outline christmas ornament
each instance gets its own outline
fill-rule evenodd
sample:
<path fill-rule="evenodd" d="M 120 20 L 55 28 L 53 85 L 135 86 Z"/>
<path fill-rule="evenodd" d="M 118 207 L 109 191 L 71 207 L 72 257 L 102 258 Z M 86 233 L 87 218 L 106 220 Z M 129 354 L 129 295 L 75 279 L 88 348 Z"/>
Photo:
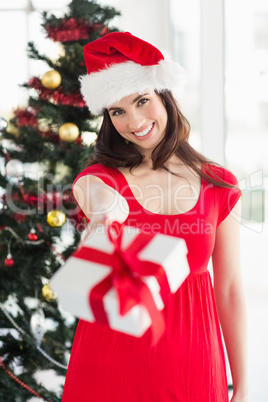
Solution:
<path fill-rule="evenodd" d="M 14 265 L 14 261 L 12 257 L 11 253 L 8 253 L 6 259 L 4 261 L 4 265 L 7 267 L 12 267 Z"/>
<path fill-rule="evenodd" d="M 30 88 L 36 89 L 38 91 L 40 99 L 45 100 L 53 101 L 53 103 L 59 104 L 70 105 L 73 107 L 85 107 L 86 104 L 80 92 L 69 94 L 63 92 L 61 87 L 55 90 L 46 89 L 46 88 L 42 86 L 41 81 L 36 77 L 32 77 L 29 81 L 27 85 Z"/>
<path fill-rule="evenodd" d="M 12 257 L 11 250 L 11 240 L 7 241 L 7 255 L 4 261 L 4 265 L 7 267 L 12 267 L 14 265 L 14 261 Z"/>
<path fill-rule="evenodd" d="M 56 89 L 61 83 L 61 76 L 59 72 L 55 70 L 51 70 L 47 72 L 46 72 L 43 77 L 42 76 L 41 82 L 44 87 L 48 89 Z"/>
<path fill-rule="evenodd" d="M 13 159 L 8 162 L 7 163 L 5 168 L 6 170 L 6 175 L 11 178 L 19 178 L 23 176 L 24 174 L 24 168 L 23 164 L 20 160 L 14 159 Z"/>
<path fill-rule="evenodd" d="M 78 138 L 79 134 L 79 128 L 73 123 L 65 123 L 59 127 L 59 137 L 64 141 L 68 142 L 72 142 L 76 140 Z"/>
<path fill-rule="evenodd" d="M 24 330 L 18 325 L 6 310 L 3 305 L 3 304 L 0 303 L 0 308 L 6 317 L 14 327 L 15 328 L 19 331 L 18 332 L 24 336 L 28 336 Z M 55 360 L 50 356 L 39 346 L 36 346 L 35 344 L 36 349 L 47 359 L 53 364 L 57 366 L 66 370 L 67 370 L 68 367 L 67 366 L 60 363 Z M 70 348 L 70 345 L 66 345 L 66 346 Z M 0 362 L 1 364 L 1 360 Z"/>
<path fill-rule="evenodd" d="M 14 137 L 19 137 L 19 129 L 14 125 L 10 122 L 9 121 L 6 131 L 10 134 L 16 136 Z"/>
<path fill-rule="evenodd" d="M 2 117 L 0 115 L 0 132 L 2 132 L 6 129 L 7 125 L 7 121 Z"/>
<path fill-rule="evenodd" d="M 45 332 L 45 316 L 43 311 L 41 307 L 38 307 L 31 317 L 30 322 L 30 330 L 36 342 L 36 346 L 40 346 Z"/>
<path fill-rule="evenodd" d="M 36 232 L 34 228 L 33 227 L 30 231 L 30 233 L 28 235 L 28 239 L 31 241 L 36 241 L 38 239 L 38 235 L 37 237 Z"/>
<path fill-rule="evenodd" d="M 45 284 L 42 289 L 42 294 L 45 299 L 50 302 L 51 301 L 55 301 L 56 299 L 56 295 L 51 288 L 49 284 Z"/>
<path fill-rule="evenodd" d="M 38 239 L 38 237 L 34 228 L 31 228 L 30 233 L 28 235 L 28 240 L 25 240 L 25 244 L 29 247 L 34 247 L 34 248 L 39 245 L 43 243 L 44 243 L 44 239 Z M 43 232 L 41 227 L 37 222 L 36 225 L 39 229 L 39 231 Z"/>
<path fill-rule="evenodd" d="M 47 220 L 48 224 L 52 227 L 60 227 L 64 224 L 66 220 L 66 216 L 64 212 L 56 210 L 51 210 L 47 215 Z"/>

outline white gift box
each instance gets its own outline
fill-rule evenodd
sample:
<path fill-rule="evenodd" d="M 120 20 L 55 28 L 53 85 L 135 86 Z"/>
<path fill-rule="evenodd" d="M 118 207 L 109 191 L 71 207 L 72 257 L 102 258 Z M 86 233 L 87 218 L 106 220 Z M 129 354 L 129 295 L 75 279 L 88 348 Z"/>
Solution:
<path fill-rule="evenodd" d="M 88 300 L 88 296 L 91 289 L 108 276 L 112 272 L 112 268 L 103 264 L 90 261 L 90 249 L 88 255 L 89 260 L 85 260 L 72 255 L 67 261 L 55 274 L 50 282 L 51 287 L 57 294 L 59 303 L 63 309 L 78 317 L 91 322 L 95 321 L 93 313 Z M 179 287 L 190 273 L 187 257 L 187 248 L 184 240 L 176 237 L 160 234 L 156 234 L 152 239 L 137 255 L 139 260 L 148 261 L 161 265 L 165 271 L 170 288 L 171 293 L 176 292 Z M 142 336 L 147 329 L 151 326 L 152 322 L 147 309 L 140 303 L 130 309 L 127 313 L 122 316 L 119 312 L 119 302 L 115 291 L 112 287 L 103 297 L 103 305 L 108 318 L 109 325 L 112 329 L 138 337 Z M 106 233 L 100 233 L 94 232 L 83 241 L 81 248 L 89 248 L 101 251 L 105 253 L 112 254 L 114 250 L 114 246 L 108 237 Z M 150 290 L 158 310 L 164 309 L 164 304 L 160 294 L 160 286 L 155 276 L 141 276 L 142 281 L 146 283 Z M 121 248 L 124 252 L 141 232 L 135 228 L 124 226 L 123 228 Z"/>

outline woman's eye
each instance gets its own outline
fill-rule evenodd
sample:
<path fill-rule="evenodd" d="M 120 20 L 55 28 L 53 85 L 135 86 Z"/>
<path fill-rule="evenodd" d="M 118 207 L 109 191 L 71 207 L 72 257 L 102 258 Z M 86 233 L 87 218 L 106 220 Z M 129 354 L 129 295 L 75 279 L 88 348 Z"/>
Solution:
<path fill-rule="evenodd" d="M 143 98 L 138 101 L 138 106 L 140 106 L 148 102 L 150 100 L 146 98 Z"/>
<path fill-rule="evenodd" d="M 122 114 L 123 112 L 123 110 L 116 110 L 112 112 L 112 116 L 118 116 Z"/>

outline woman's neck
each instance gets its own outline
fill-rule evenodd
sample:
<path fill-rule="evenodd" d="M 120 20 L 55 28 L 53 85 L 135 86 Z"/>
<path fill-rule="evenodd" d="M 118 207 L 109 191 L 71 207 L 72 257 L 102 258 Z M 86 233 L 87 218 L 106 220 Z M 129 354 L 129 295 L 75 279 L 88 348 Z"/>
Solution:
<path fill-rule="evenodd" d="M 177 155 L 173 154 L 165 163 L 165 165 L 169 170 L 169 167 L 172 171 L 172 166 L 173 168 L 175 164 L 177 166 L 179 165 L 183 165 L 183 162 L 179 159 Z M 142 164 L 152 168 L 153 166 L 152 158 L 151 157 L 151 153 L 144 153 L 143 151 L 143 156 L 144 156 Z"/>

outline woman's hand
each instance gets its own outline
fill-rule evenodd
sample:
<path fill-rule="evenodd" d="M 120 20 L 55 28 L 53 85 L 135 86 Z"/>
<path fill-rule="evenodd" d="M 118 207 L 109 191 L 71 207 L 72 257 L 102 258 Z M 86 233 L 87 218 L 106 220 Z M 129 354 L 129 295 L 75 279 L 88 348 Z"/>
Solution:
<path fill-rule="evenodd" d="M 73 189 L 76 200 L 83 211 L 90 221 L 89 229 L 93 229 L 97 224 L 107 225 L 114 221 L 121 223 L 125 221 L 129 214 L 129 208 L 126 199 L 119 194 L 116 190 L 106 184 L 100 179 L 96 177 L 88 175 L 80 178 L 75 184 Z"/>
<path fill-rule="evenodd" d="M 125 221 L 129 213 L 129 209 L 128 204 L 125 198 L 121 196 L 118 192 L 110 188 L 104 188 L 102 187 L 97 190 L 96 197 L 92 196 L 92 209 L 90 222 L 89 227 L 91 229 L 97 225 L 100 224 L 107 226 L 111 223 L 115 221 L 121 223 Z"/>

